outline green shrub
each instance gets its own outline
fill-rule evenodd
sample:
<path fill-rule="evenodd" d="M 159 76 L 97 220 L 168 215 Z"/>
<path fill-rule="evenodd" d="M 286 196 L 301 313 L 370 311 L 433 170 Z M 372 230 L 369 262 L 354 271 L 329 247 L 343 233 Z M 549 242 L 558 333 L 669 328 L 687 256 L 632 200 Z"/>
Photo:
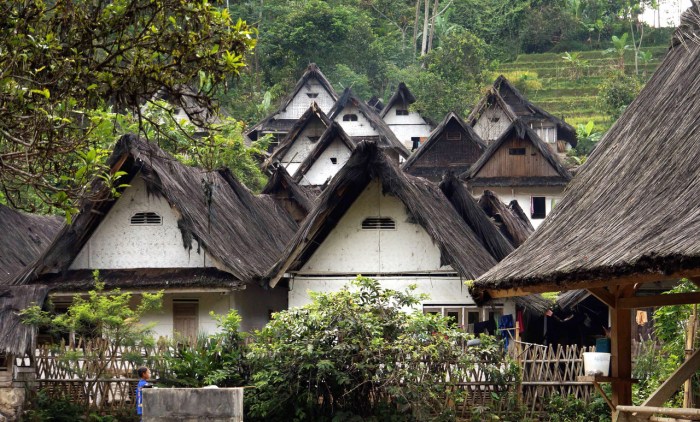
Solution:
<path fill-rule="evenodd" d="M 74 402 L 68 397 L 51 397 L 45 390 L 38 390 L 36 393 L 31 395 L 26 408 L 23 420 L 30 422 L 73 422 L 80 419 L 84 414 L 84 408 L 80 405 Z"/>
<path fill-rule="evenodd" d="M 598 396 L 589 404 L 573 396 L 566 397 L 556 394 L 549 397 L 549 401 L 545 404 L 544 415 L 541 420 L 549 422 L 605 422 L 610 421 L 611 413 L 609 408 L 603 399 Z"/>

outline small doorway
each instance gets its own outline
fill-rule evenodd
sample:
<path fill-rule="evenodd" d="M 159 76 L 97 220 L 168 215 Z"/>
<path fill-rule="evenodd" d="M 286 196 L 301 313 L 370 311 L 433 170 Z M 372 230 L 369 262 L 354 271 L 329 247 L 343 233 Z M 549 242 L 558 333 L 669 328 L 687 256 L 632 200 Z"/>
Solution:
<path fill-rule="evenodd" d="M 173 336 L 176 338 L 183 338 L 193 342 L 197 339 L 198 319 L 198 300 L 173 300 Z"/>

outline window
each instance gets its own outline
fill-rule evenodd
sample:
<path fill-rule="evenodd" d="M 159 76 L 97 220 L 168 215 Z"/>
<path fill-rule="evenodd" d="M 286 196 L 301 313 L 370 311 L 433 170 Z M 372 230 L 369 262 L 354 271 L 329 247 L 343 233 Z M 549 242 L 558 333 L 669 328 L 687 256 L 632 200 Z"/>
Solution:
<path fill-rule="evenodd" d="M 313 143 L 319 140 L 321 138 L 318 136 L 309 136 L 307 137 L 309 141 Z"/>
<path fill-rule="evenodd" d="M 343 116 L 343 121 L 356 121 L 358 120 L 358 116 L 355 114 L 347 114 Z"/>
<path fill-rule="evenodd" d="M 406 109 L 396 109 L 396 115 L 399 116 L 407 116 L 409 115 L 409 111 Z"/>
<path fill-rule="evenodd" d="M 531 199 L 531 219 L 541 219 L 545 218 L 546 214 L 546 197 L 536 197 L 532 196 Z"/>
<path fill-rule="evenodd" d="M 509 155 L 523 155 L 523 157 L 526 153 L 526 148 L 509 148 Z"/>
<path fill-rule="evenodd" d="M 318 93 L 307 92 L 309 93 L 305 94 L 309 97 L 307 98 L 312 98 L 310 99 L 316 98 L 318 97 Z"/>
<path fill-rule="evenodd" d="M 162 217 L 154 212 L 140 212 L 135 214 L 131 218 L 131 225 L 162 225 Z"/>
<path fill-rule="evenodd" d="M 493 123 L 498 123 L 500 119 L 500 117 L 492 117 L 488 119 Z"/>
<path fill-rule="evenodd" d="M 445 317 L 449 320 L 450 325 L 459 327 L 470 333 L 474 333 L 474 328 L 476 324 L 491 326 L 483 323 L 490 321 L 497 322 L 503 312 L 502 305 L 498 305 L 486 308 L 478 308 L 473 305 L 425 305 L 422 313 L 427 314 L 441 315 Z M 481 330 L 484 327 L 478 328 Z"/>
<path fill-rule="evenodd" d="M 369 217 L 362 221 L 362 230 L 396 230 L 396 225 L 395 221 L 391 218 L 387 217 Z"/>
<path fill-rule="evenodd" d="M 337 164 L 337 157 L 331 157 L 330 160 L 332 164 Z"/>
<path fill-rule="evenodd" d="M 6 371 L 11 370 L 10 360 L 8 356 L 8 355 L 3 352 L 4 353 L 0 353 L 0 371 Z"/>
<path fill-rule="evenodd" d="M 461 140 L 461 133 L 457 131 L 453 132 L 447 132 L 446 135 L 446 139 L 449 140 Z"/>

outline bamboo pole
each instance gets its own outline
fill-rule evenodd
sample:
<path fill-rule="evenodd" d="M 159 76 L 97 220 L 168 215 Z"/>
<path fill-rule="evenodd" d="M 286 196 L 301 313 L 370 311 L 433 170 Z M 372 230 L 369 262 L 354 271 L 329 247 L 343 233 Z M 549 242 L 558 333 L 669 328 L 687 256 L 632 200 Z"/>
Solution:
<path fill-rule="evenodd" d="M 697 304 L 694 304 L 692 314 L 689 319 L 687 325 L 685 356 L 686 361 L 692 356 L 694 349 L 697 315 Z M 689 408 L 693 407 L 692 380 L 692 376 L 685 381 L 684 390 L 683 408 Z"/>

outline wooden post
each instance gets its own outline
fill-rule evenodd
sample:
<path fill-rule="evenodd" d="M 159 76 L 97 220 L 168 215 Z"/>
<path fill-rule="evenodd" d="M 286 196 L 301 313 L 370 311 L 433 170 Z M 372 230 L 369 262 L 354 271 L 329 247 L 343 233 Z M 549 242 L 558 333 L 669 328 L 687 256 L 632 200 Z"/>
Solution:
<path fill-rule="evenodd" d="M 685 350 L 685 360 L 688 361 L 694 352 L 694 347 L 696 327 L 697 311 L 697 303 L 693 307 L 693 312 L 687 324 L 687 330 Z M 684 393 L 683 408 L 689 408 L 693 407 L 692 376 L 685 382 L 684 389 Z"/>
<path fill-rule="evenodd" d="M 612 377 L 619 379 L 612 383 L 612 401 L 615 406 L 632 404 L 632 389 L 631 378 L 632 372 L 631 349 L 631 333 L 632 329 L 631 318 L 631 309 L 611 308 L 611 351 Z"/>

